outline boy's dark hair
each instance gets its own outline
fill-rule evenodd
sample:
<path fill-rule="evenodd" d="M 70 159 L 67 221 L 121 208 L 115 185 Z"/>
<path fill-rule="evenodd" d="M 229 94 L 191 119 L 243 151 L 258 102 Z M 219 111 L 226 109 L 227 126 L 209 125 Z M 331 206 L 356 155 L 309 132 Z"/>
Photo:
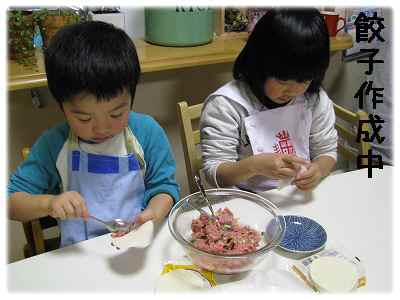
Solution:
<path fill-rule="evenodd" d="M 245 46 L 234 63 L 233 75 L 235 79 L 245 81 L 260 101 L 265 103 L 264 87 L 265 81 L 269 78 L 275 78 L 281 80 L 294 80 L 301 82 L 313 80 L 307 90 L 305 95 L 311 95 L 319 92 L 326 71 L 329 65 L 329 34 L 323 18 L 317 9 L 308 8 L 284 8 L 280 9 L 271 9 L 258 21 Z"/>
<path fill-rule="evenodd" d="M 99 101 L 106 101 L 122 93 L 125 88 L 129 91 L 133 103 L 137 84 L 140 76 L 140 66 L 135 47 L 132 41 L 126 33 L 110 24 L 97 21 L 92 21 L 70 25 L 61 29 L 53 36 L 48 47 L 45 51 L 45 65 L 49 89 L 60 106 L 66 101 L 83 92 L 95 95 Z"/>

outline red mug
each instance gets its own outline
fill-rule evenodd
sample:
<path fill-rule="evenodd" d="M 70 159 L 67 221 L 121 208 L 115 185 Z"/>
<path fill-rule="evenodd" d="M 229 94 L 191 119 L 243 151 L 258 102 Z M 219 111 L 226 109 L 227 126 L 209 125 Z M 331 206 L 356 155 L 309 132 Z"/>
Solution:
<path fill-rule="evenodd" d="M 345 27 L 345 20 L 342 16 L 341 18 L 337 12 L 325 11 L 321 11 L 320 14 L 324 17 L 328 30 L 330 38 L 331 37 L 335 37 L 337 33 Z M 342 20 L 343 24 L 338 30 L 338 22 Z"/>

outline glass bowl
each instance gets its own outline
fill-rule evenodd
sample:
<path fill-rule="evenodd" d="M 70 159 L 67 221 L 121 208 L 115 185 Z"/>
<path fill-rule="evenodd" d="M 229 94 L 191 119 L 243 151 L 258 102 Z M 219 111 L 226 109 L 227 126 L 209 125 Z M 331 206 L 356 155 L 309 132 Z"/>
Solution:
<path fill-rule="evenodd" d="M 234 189 L 209 189 L 205 192 L 215 212 L 220 208 L 228 208 L 238 220 L 240 225 L 247 225 L 261 233 L 261 240 L 256 250 L 248 253 L 231 255 L 223 254 L 215 254 L 196 248 L 192 242 L 191 236 L 192 232 L 191 226 L 192 220 L 198 218 L 200 214 L 193 206 L 201 208 L 209 213 L 210 212 L 205 202 L 202 198 L 200 192 L 194 193 L 187 196 L 176 203 L 170 212 L 168 219 L 169 230 L 176 241 L 184 248 L 187 255 L 191 258 L 192 262 L 200 267 L 217 273 L 230 274 L 248 271 L 252 269 L 269 255 L 274 248 L 279 245 L 284 235 L 285 229 L 285 225 L 284 218 L 279 215 L 277 207 L 268 200 L 259 195 L 252 193 Z"/>

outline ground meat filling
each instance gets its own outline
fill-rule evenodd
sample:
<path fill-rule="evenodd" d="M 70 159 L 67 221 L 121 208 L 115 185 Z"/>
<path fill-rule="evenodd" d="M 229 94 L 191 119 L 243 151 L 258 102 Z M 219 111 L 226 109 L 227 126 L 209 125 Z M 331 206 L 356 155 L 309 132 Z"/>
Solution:
<path fill-rule="evenodd" d="M 192 235 L 191 235 L 194 246 L 199 249 L 214 254 L 225 254 L 229 255 L 236 254 L 242 254 L 256 251 L 261 239 L 261 234 L 257 231 L 247 226 L 240 225 L 232 213 L 227 207 L 223 209 L 219 209 L 216 213 L 217 219 L 216 221 L 210 220 L 207 214 L 201 214 L 199 218 L 192 220 Z"/>

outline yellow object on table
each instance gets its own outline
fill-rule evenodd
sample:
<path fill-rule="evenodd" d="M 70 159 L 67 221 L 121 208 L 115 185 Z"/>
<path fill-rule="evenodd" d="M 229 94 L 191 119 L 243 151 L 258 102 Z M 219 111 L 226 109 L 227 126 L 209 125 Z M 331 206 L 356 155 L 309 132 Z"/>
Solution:
<path fill-rule="evenodd" d="M 206 270 L 200 268 L 195 265 L 189 264 L 182 264 L 166 263 L 157 282 L 155 291 L 159 293 L 164 292 L 203 292 L 208 289 L 216 286 L 215 274 L 213 272 Z"/>

